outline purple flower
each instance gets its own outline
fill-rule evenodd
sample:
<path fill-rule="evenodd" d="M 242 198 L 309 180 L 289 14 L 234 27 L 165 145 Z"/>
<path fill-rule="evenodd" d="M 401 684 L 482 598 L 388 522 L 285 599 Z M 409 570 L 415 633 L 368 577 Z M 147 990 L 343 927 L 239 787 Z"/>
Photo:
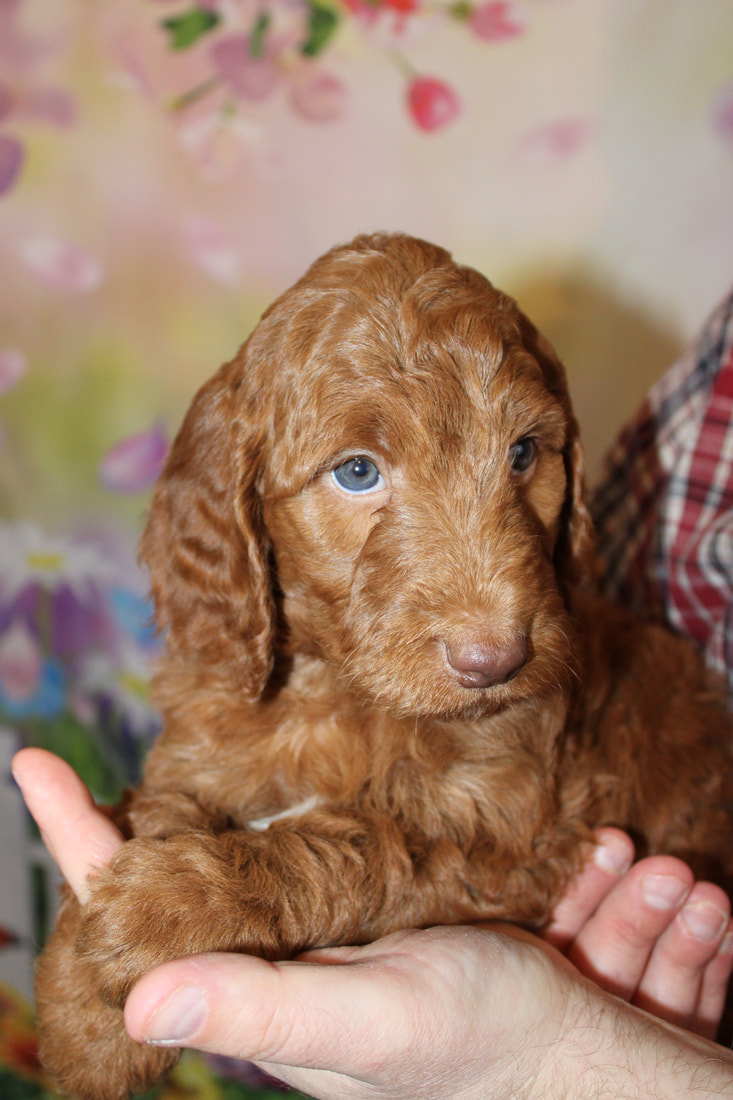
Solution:
<path fill-rule="evenodd" d="M 27 590 L 41 589 L 52 593 L 64 588 L 69 589 L 82 601 L 95 593 L 112 578 L 109 564 L 92 545 L 75 542 L 69 538 L 47 535 L 32 523 L 0 523 L 0 599 L 6 607 Z"/>
<path fill-rule="evenodd" d="M 38 682 L 32 694 L 27 698 L 20 700 L 7 691 L 4 684 L 0 681 L 0 707 L 9 717 L 20 720 L 30 718 L 53 719 L 59 717 L 66 708 L 67 696 L 65 675 L 59 662 L 53 659 L 48 659 L 42 664 Z"/>
<path fill-rule="evenodd" d="M 42 654 L 36 638 L 24 622 L 17 619 L 0 639 L 0 693 L 3 699 L 14 705 L 24 705 L 37 693 L 41 681 L 42 663 Z"/>
<path fill-rule="evenodd" d="M 168 440 L 164 428 L 159 424 L 155 424 L 151 429 L 126 437 L 109 450 L 103 459 L 100 468 L 100 479 L 105 487 L 118 493 L 137 493 L 151 486 L 161 472 L 168 449 Z"/>
<path fill-rule="evenodd" d="M 0 134 L 0 196 L 6 194 L 15 184 L 19 175 L 24 159 L 24 149 L 22 144 L 17 138 L 4 134 Z"/>

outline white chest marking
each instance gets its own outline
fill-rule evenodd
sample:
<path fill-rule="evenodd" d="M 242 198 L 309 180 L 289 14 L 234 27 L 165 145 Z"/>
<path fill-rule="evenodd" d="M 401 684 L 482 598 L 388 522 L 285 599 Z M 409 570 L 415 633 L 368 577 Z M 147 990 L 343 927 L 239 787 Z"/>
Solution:
<path fill-rule="evenodd" d="M 304 801 L 294 806 L 290 807 L 271 815 L 267 816 L 248 822 L 248 827 L 253 830 L 258 831 L 266 831 L 273 822 L 284 819 L 297 817 L 309 812 L 319 805 L 321 801 L 317 795 L 313 795 Z"/>

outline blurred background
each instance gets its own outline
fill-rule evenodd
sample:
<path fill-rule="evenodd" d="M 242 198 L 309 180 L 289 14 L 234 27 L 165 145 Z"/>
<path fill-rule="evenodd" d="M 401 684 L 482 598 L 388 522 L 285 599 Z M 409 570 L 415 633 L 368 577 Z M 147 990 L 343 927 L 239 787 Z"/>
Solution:
<path fill-rule="evenodd" d="M 17 744 L 45 744 L 72 759 L 99 797 L 111 799 L 136 772 L 156 723 L 145 694 L 152 640 L 144 589 L 133 558 L 151 484 L 193 391 L 244 341 L 263 309 L 325 249 L 364 230 L 399 229 L 436 241 L 516 297 L 564 358 L 586 445 L 590 480 L 619 427 L 729 289 L 733 272 L 733 5 L 715 0 L 431 0 L 0 0 L 0 750 L 3 773 Z M 52 1096 L 36 1063 L 29 1000 L 31 953 L 44 934 L 54 896 L 45 859 L 7 778 L 0 792 L 0 990 L 0 1095 Z M 244 1073 L 195 1065 L 193 1095 L 265 1095 Z"/>

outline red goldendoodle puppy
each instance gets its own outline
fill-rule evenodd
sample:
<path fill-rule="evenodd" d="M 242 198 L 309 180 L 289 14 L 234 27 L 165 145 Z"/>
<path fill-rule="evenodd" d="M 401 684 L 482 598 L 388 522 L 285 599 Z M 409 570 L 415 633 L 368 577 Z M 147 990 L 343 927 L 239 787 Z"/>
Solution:
<path fill-rule="evenodd" d="M 329 252 L 268 311 L 242 350 L 197 393 L 155 493 L 142 547 L 168 649 L 154 685 L 165 728 L 148 761 L 142 785 L 117 813 L 129 841 L 99 877 L 84 908 L 68 894 L 37 974 L 42 1059 L 64 1089 L 90 1100 L 112 1100 L 148 1086 L 175 1060 L 177 1052 L 139 1046 L 126 1037 L 121 1009 L 132 984 L 148 969 L 175 956 L 206 951 L 244 951 L 282 959 L 308 946 L 360 942 L 400 928 L 500 916 L 538 927 L 580 862 L 593 827 L 612 822 L 631 831 L 643 852 L 680 854 L 702 875 L 730 884 L 732 791 L 731 725 L 719 690 L 687 644 L 600 601 L 593 592 L 593 529 L 583 501 L 581 448 L 561 366 L 552 350 L 511 300 L 435 246 L 403 236 L 374 235 Z"/>

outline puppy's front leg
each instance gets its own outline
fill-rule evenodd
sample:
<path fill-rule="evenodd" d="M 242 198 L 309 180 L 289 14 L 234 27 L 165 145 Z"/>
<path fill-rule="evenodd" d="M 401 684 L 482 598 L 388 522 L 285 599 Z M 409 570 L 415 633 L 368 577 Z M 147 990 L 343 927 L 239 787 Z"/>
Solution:
<path fill-rule="evenodd" d="M 404 829 L 388 814 L 319 809 L 298 818 L 276 821 L 263 833 L 241 828 L 215 832 L 191 830 L 160 839 L 147 837 L 131 839 L 93 880 L 90 900 L 84 907 L 76 945 L 79 958 L 97 974 L 99 993 L 107 1004 L 122 1005 L 132 985 L 148 970 L 172 958 L 212 951 L 239 951 L 273 959 L 288 958 L 304 948 L 370 940 L 400 928 L 437 923 L 456 923 L 506 911 L 507 868 L 492 868 L 491 845 L 468 853 L 446 837 L 431 838 Z M 520 919 L 537 915 L 520 911 L 508 915 Z"/>
<path fill-rule="evenodd" d="M 147 971 L 171 958 L 211 951 L 239 951 L 274 959 L 290 957 L 306 947 L 371 940 L 401 927 L 466 921 L 490 914 L 501 901 L 500 881 L 491 874 L 484 858 L 474 859 L 451 840 L 407 833 L 387 814 L 316 810 L 296 820 L 275 821 L 266 831 L 193 829 L 162 838 L 140 837 L 129 840 L 90 882 L 91 898 L 82 908 L 70 898 L 39 967 L 39 999 L 44 1055 L 51 1071 L 65 1087 L 86 1100 L 118 1100 L 130 1090 L 150 1085 L 176 1056 L 132 1044 L 124 1032 L 121 1009 L 132 985 Z"/>
<path fill-rule="evenodd" d="M 67 890 L 59 914 L 55 930 L 37 964 L 35 994 L 39 1041 L 39 1056 L 44 1067 L 62 1091 L 82 1100 L 123 1100 L 128 1094 L 145 1091 L 174 1065 L 181 1051 L 153 1047 L 133 1042 L 126 1032 L 121 1008 L 104 1003 L 99 998 L 97 974 L 79 958 L 76 947 L 82 910 L 75 897 Z"/>
<path fill-rule="evenodd" d="M 305 947 L 364 939 L 364 927 L 371 927 L 380 914 L 390 913 L 389 924 L 400 923 L 396 912 L 414 884 L 414 868 L 401 831 L 390 816 L 331 812 L 307 813 L 300 821 L 277 822 L 263 833 L 248 830 L 186 831 L 164 838 L 138 837 L 127 842 L 91 883 L 91 895 L 82 912 L 76 944 L 78 957 L 97 974 L 99 994 L 107 1004 L 122 1005 L 132 985 L 142 974 L 168 959 L 209 951 L 241 951 L 272 959 L 289 957 Z"/>

